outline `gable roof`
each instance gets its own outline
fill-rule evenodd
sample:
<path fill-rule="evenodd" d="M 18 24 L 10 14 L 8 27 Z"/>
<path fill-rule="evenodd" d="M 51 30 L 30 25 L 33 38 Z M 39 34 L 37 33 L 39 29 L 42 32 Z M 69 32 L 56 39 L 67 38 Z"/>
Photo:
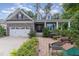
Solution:
<path fill-rule="evenodd" d="M 24 17 L 25 15 L 28 19 L 33 20 L 30 16 L 29 17 L 24 9 L 17 8 L 17 9 L 6 18 L 6 20 L 9 20 L 19 12 L 22 12 L 20 13 L 24 14 Z"/>
<path fill-rule="evenodd" d="M 2 19 L 0 19 L 0 24 L 5 24 L 6 21 Z"/>

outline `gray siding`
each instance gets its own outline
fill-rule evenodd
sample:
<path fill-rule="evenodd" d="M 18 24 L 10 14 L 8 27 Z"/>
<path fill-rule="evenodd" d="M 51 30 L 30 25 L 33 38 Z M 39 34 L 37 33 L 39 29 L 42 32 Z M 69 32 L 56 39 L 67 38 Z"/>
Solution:
<path fill-rule="evenodd" d="M 15 21 L 13 20 L 18 21 L 22 21 L 20 20 L 25 21 L 32 21 L 30 19 L 21 12 L 19 11 L 17 14 L 12 17 L 10 18 L 12 19 L 7 19 L 7 21 Z M 17 16 L 20 14 L 21 14 L 21 17 Z"/>

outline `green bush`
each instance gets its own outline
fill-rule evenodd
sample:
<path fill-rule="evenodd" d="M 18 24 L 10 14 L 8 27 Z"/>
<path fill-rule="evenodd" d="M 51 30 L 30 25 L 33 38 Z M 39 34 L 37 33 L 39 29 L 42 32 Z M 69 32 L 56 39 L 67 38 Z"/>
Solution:
<path fill-rule="evenodd" d="M 64 36 L 68 36 L 69 31 L 67 30 L 61 30 L 60 33 L 60 35 L 64 37 Z"/>
<path fill-rule="evenodd" d="M 20 48 L 16 51 L 14 50 L 15 51 L 11 52 L 11 55 L 20 56 L 36 56 L 37 54 L 37 48 L 38 42 L 37 38 L 33 37 L 28 41 L 24 42 Z"/>
<path fill-rule="evenodd" d="M 43 31 L 43 36 L 45 37 L 49 37 L 51 31 L 47 28 L 44 28 Z"/>
<path fill-rule="evenodd" d="M 2 37 L 6 35 L 6 31 L 1 25 L 0 27 L 0 37 Z"/>
<path fill-rule="evenodd" d="M 29 34 L 29 36 L 30 38 L 35 37 L 36 37 L 36 32 L 32 30 L 31 30 Z"/>
<path fill-rule="evenodd" d="M 79 49 L 79 31 L 77 30 L 72 30 L 72 32 L 70 34 L 72 35 L 70 36 L 72 40 Z"/>
<path fill-rule="evenodd" d="M 16 56 L 17 51 L 18 50 L 14 49 L 10 52 L 11 56 Z"/>
<path fill-rule="evenodd" d="M 69 29 L 71 30 L 61 30 L 57 31 L 59 32 L 59 36 L 60 35 L 63 37 L 68 37 L 74 42 L 77 47 L 79 47 L 79 34 L 78 36 L 79 32 L 78 30 Z"/>

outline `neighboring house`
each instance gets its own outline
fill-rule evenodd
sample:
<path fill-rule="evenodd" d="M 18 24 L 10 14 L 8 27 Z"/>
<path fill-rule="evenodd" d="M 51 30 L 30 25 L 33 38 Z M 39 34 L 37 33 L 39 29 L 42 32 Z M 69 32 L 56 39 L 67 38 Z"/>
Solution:
<path fill-rule="evenodd" d="M 2 26 L 5 30 L 6 28 L 6 21 L 2 19 L 0 19 L 0 26 Z"/>
<path fill-rule="evenodd" d="M 38 33 L 42 33 L 42 31 L 44 27 L 48 27 L 48 28 L 53 30 L 54 29 L 58 29 L 58 23 L 67 22 L 68 22 L 68 27 L 70 27 L 70 21 L 68 20 L 55 19 L 51 20 L 51 18 L 49 15 L 47 19 L 40 19 L 42 20 L 38 19 L 39 20 L 35 19 L 33 20 L 32 18 L 28 16 L 25 10 L 19 8 L 17 9 L 7 17 L 6 21 L 7 35 L 10 36 L 19 36 L 28 37 L 28 32 L 29 34 L 30 30 L 34 30 Z"/>

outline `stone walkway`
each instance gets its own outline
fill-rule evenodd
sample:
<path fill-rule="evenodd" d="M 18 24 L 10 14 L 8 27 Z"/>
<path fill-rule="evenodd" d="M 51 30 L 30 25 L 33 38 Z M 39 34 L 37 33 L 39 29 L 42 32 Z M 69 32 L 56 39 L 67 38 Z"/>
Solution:
<path fill-rule="evenodd" d="M 52 38 L 48 38 L 38 37 L 39 43 L 39 51 L 38 55 L 41 56 L 49 56 L 49 43 L 53 43 L 57 41 L 50 39 Z"/>

